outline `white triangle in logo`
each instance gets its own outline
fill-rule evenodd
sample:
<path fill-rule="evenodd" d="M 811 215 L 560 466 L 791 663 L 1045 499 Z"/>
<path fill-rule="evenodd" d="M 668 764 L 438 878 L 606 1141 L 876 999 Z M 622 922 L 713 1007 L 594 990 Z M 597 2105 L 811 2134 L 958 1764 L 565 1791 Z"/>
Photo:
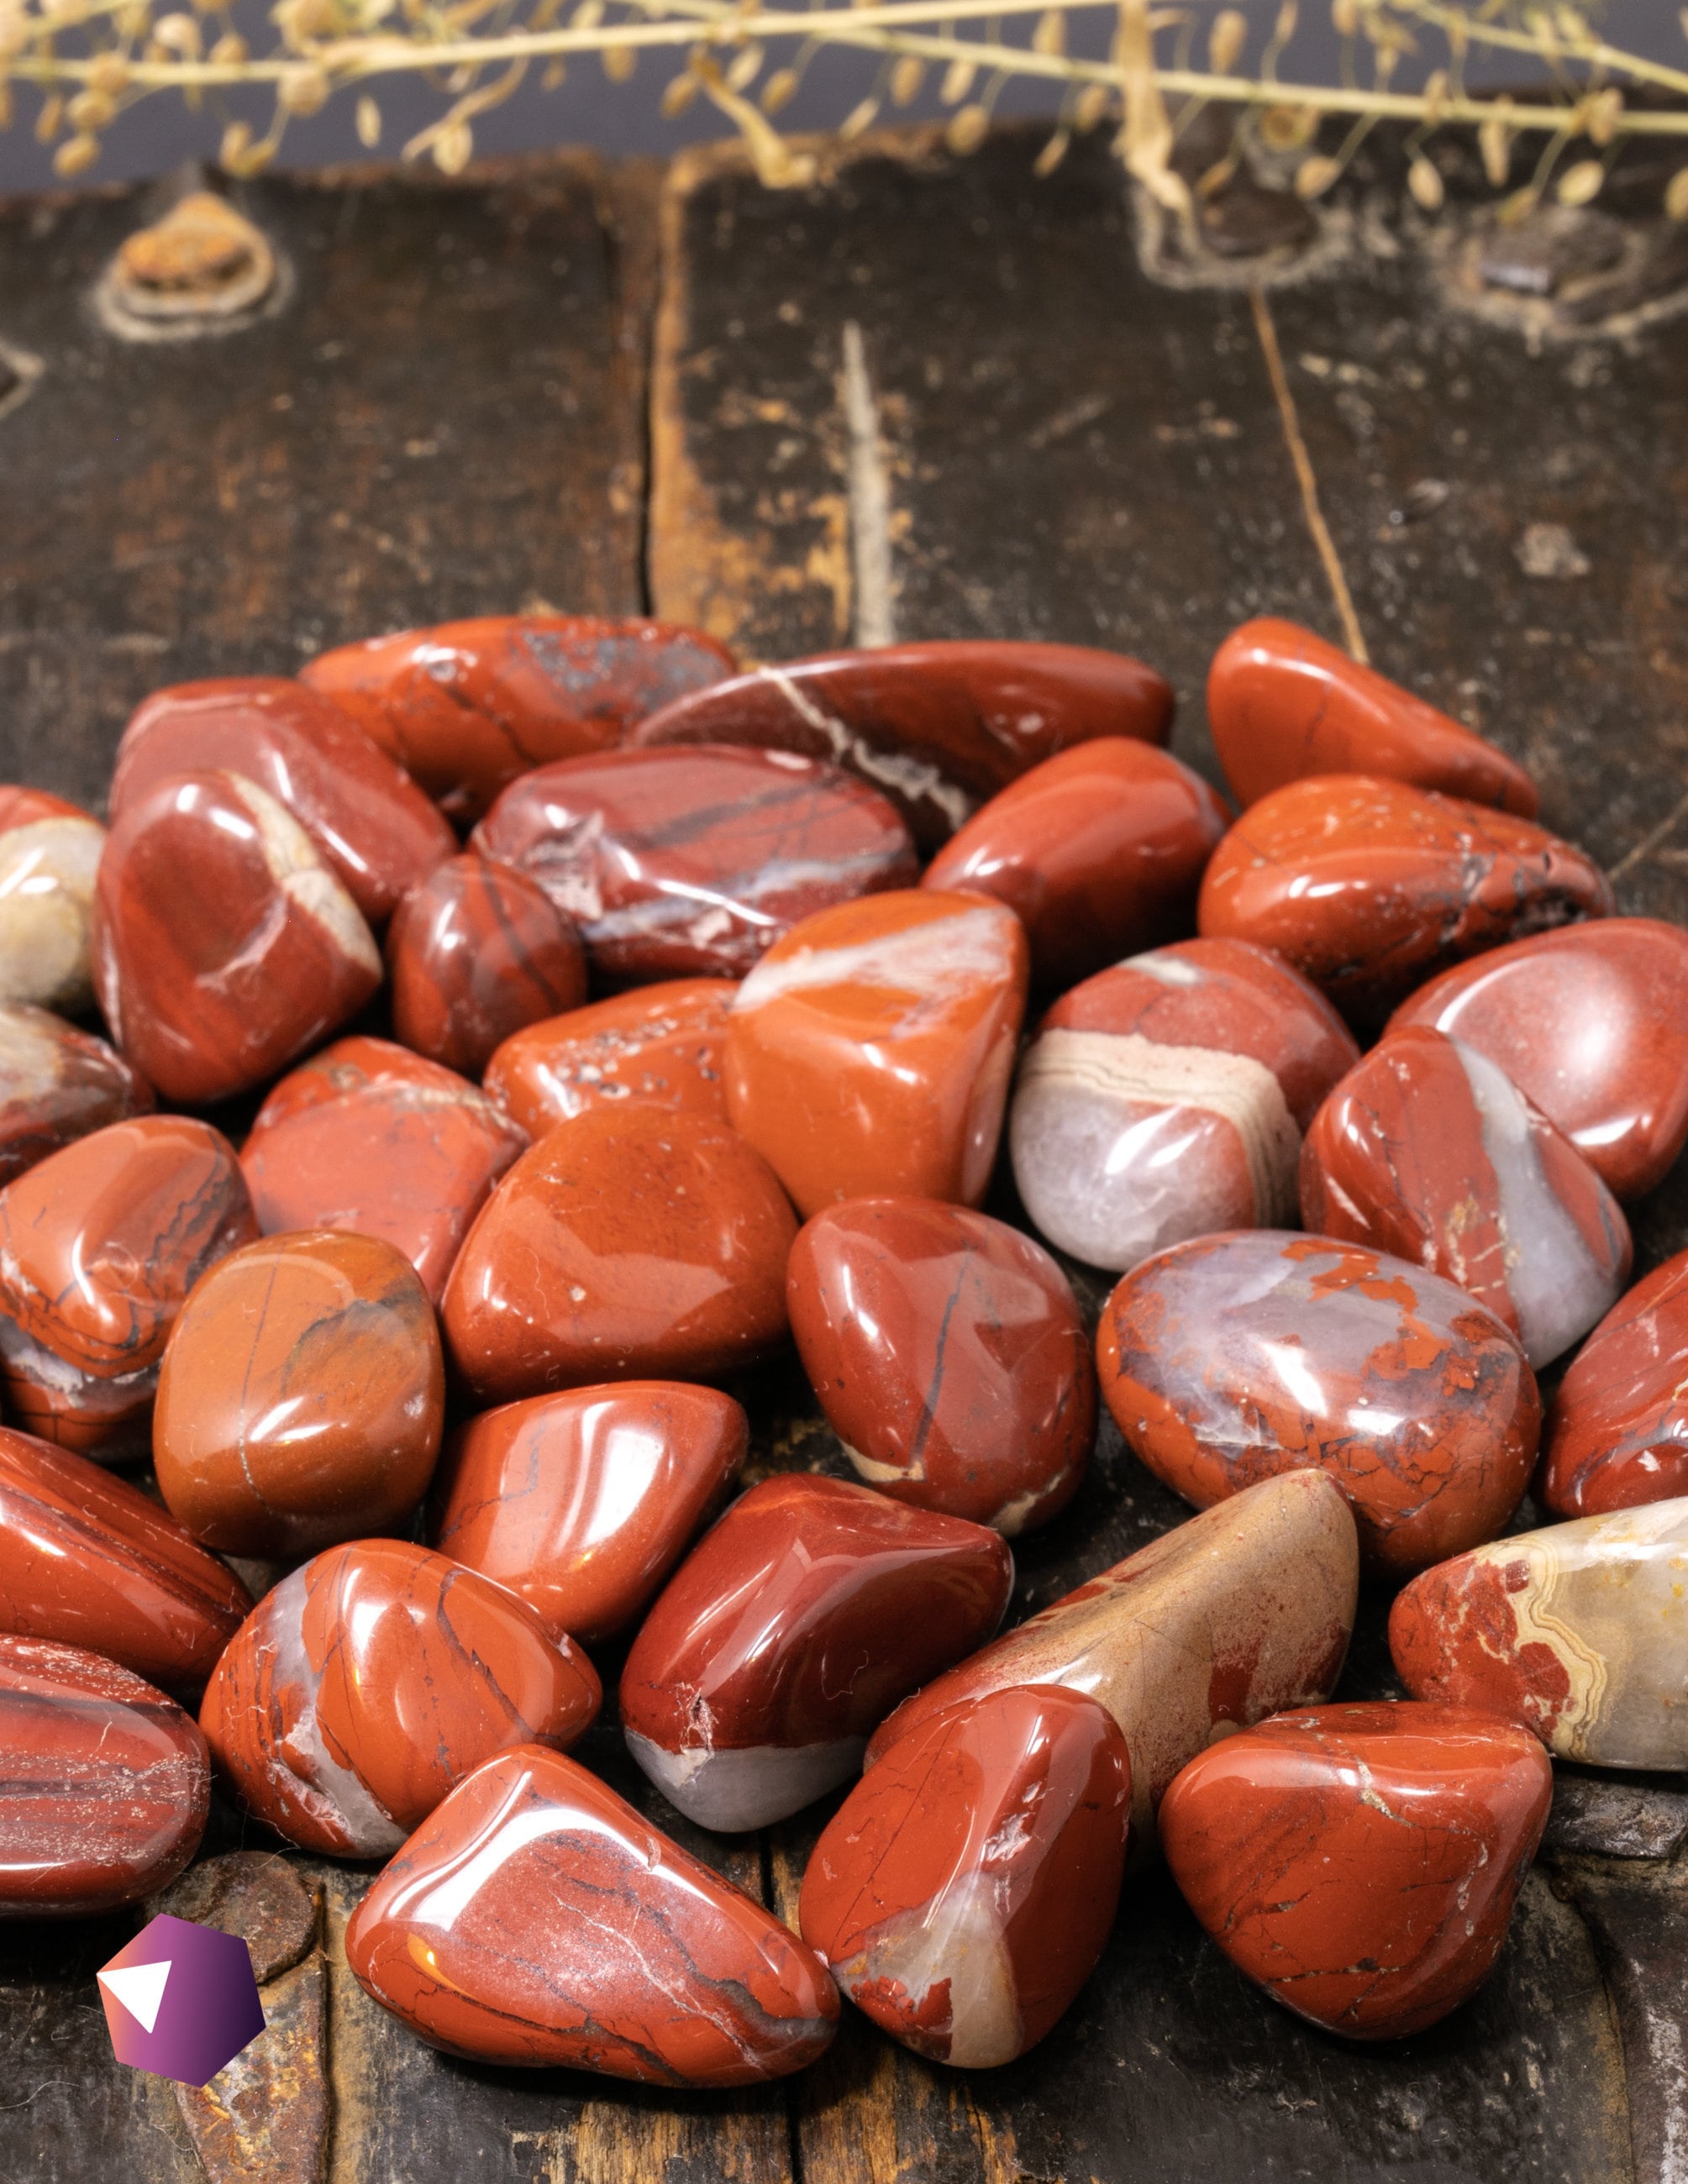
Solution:
<path fill-rule="evenodd" d="M 99 1982 L 149 2034 L 154 2031 L 171 1967 L 171 1960 L 164 1960 L 97 1973 Z"/>

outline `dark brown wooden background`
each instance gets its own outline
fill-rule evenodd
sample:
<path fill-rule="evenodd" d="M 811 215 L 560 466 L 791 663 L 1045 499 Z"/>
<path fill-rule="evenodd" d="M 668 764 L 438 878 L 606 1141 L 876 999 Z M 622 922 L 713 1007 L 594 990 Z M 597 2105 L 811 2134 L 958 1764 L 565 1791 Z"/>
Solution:
<path fill-rule="evenodd" d="M 1143 652 L 1178 685 L 1180 753 L 1207 765 L 1201 679 L 1216 642 L 1246 614 L 1271 610 L 1363 643 L 1377 664 L 1492 735 L 1537 774 L 1547 822 L 1578 837 L 1613 872 L 1624 909 L 1688 919 L 1688 320 L 1673 310 L 1688 264 L 1657 214 L 1664 170 L 1632 157 L 1609 196 L 1622 259 L 1596 283 L 1521 301 L 1478 269 L 1525 278 L 1532 245 L 1486 234 L 1467 176 L 1434 227 L 1404 206 L 1398 146 L 1374 146 L 1316 222 L 1250 183 L 1211 208 L 1199 245 L 1160 235 L 1098 143 L 1035 181 L 1036 139 L 1006 132 L 962 163 L 920 138 L 867 142 L 808 192 L 769 195 L 730 153 L 692 154 L 665 174 L 563 157 L 440 180 L 377 173 L 263 181 L 239 196 L 286 260 L 287 300 L 242 330 L 165 344 L 114 336 L 89 301 L 111 254 L 167 195 L 128 190 L 0 205 L 0 768 L 97 805 L 126 710 L 153 686 L 204 673 L 289 670 L 321 645 L 411 623 L 533 604 L 696 618 L 759 658 L 886 634 L 1040 636 Z M 573 2075 L 478 2070 L 433 2055 L 361 1997 L 338 1942 L 361 1871 L 277 1858 L 227 1914 L 253 1936 L 314 1894 L 321 1914 L 265 1984 L 272 2028 L 249 2053 L 232 2120 L 111 2061 L 92 1975 L 136 1922 L 0 1930 L 0 2180 L 409 2184 L 544 2178 L 562 2184 L 1181 2183 L 1217 2177 L 1674 2184 L 1688 2178 L 1688 1791 L 1669 1782 L 1566 1773 L 1500 1970 L 1477 2001 L 1417 2041 L 1364 2051 L 1311 2032 L 1253 1992 L 1205 1942 L 1161 1874 L 1133 1884 L 1098 1975 L 1045 2047 L 1007 2070 L 971 2077 L 920 2064 L 852 2022 L 813 2074 L 746 2098 L 652 2096 Z M 1043 1603 L 1182 1514 L 1108 1434 L 1080 1503 L 1023 1552 L 1019 1607 Z M 748 1388 L 763 1467 L 839 1462 L 789 1369 Z M 788 1914 L 814 1821 L 737 1847 L 681 1836 Z M 1688 1241 L 1688 1190 L 1673 1181 L 1637 1219 L 1642 1268 Z M 1378 1601 L 1367 1602 L 1345 1690 L 1389 1690 Z M 648 1805 L 606 1726 L 586 1755 Z M 237 1848 L 240 1824 L 220 1812 L 207 1852 Z"/>

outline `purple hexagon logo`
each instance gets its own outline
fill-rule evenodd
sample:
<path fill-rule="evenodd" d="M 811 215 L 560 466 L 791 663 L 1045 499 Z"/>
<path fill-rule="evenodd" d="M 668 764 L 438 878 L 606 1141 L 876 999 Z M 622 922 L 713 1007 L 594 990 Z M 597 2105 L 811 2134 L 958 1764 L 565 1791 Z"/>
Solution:
<path fill-rule="evenodd" d="M 264 2030 L 265 2022 L 247 1943 L 242 1937 L 161 1913 L 97 1974 L 114 2053 L 120 2063 L 195 2086 L 203 2086 Z"/>

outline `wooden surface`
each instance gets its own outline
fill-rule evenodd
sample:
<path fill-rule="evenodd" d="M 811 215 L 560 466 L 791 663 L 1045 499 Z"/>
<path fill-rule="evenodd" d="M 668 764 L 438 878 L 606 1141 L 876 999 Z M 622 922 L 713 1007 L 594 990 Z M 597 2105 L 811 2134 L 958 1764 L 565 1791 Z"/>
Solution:
<path fill-rule="evenodd" d="M 1205 766 L 1201 680 L 1214 644 L 1243 616 L 1271 610 L 1350 640 L 1524 760 L 1543 785 L 1545 820 L 1585 842 L 1614 873 L 1624 908 L 1688 920 L 1688 318 L 1674 315 L 1657 171 L 1618 177 L 1623 259 L 1597 287 L 1518 302 L 1478 279 L 1478 216 L 1460 174 L 1436 229 L 1401 211 L 1398 147 L 1382 144 L 1316 221 L 1260 189 L 1212 208 L 1197 244 L 1159 231 L 1098 145 L 1034 181 L 1035 139 L 1006 133 L 959 164 L 921 139 L 868 144 L 805 194 L 764 193 L 732 154 L 691 155 L 663 178 L 559 159 L 446 181 L 382 175 L 260 181 L 239 197 L 286 261 L 286 298 L 238 330 L 165 344 L 114 336 L 89 299 L 111 253 L 160 203 L 131 191 L 0 209 L 0 766 L 9 775 L 96 801 L 127 709 L 157 683 L 210 672 L 288 669 L 318 646 L 395 626 L 530 604 L 694 617 L 760 658 L 889 636 L 1020 634 L 1140 649 L 1178 685 L 1178 751 Z M 923 2064 L 852 2023 L 807 2077 L 746 2098 L 651 2095 L 562 2074 L 478 2070 L 434 2056 L 366 2002 L 347 1975 L 338 1939 L 362 1872 L 288 1856 L 271 1882 L 321 1897 L 309 1942 L 265 1983 L 271 2025 L 220 2107 L 113 2064 L 92 1976 L 136 1922 L 0 1930 L 0 2178 L 411 2184 L 531 2178 L 569 2184 L 1083 2184 L 1239 2178 L 1674 2183 L 1688 2178 L 1688 1788 L 1569 1770 L 1499 1970 L 1475 2003 L 1417 2041 L 1364 2050 L 1312 2033 L 1248 1987 L 1205 1941 L 1160 1873 L 1132 1886 L 1104 1964 L 1056 2034 L 1010 2070 L 968 2077 Z M 1017 1614 L 1108 1564 L 1184 1513 L 1107 1431 L 1079 1502 L 1023 1550 Z M 791 1367 L 749 1384 L 758 1468 L 841 1463 Z M 786 1914 L 824 1808 L 755 1842 L 681 1838 Z M 1641 1268 L 1688 1241 L 1688 1190 L 1674 1178 L 1637 1217 Z M 1389 1691 L 1381 1599 L 1367 1600 L 1344 1691 Z M 585 1756 L 670 1825 L 603 1726 Z M 219 1811 L 208 1857 L 257 1839 Z"/>

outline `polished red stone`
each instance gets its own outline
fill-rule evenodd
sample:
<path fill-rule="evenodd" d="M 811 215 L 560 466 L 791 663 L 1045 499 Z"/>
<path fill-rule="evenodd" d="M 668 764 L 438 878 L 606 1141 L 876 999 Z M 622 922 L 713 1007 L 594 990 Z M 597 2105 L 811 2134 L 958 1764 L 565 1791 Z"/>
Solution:
<path fill-rule="evenodd" d="M 724 746 L 619 752 L 562 761 L 526 775 L 505 791 L 472 837 L 480 854 L 525 871 L 579 927 L 595 977 L 614 986 L 696 975 L 741 977 L 796 922 L 832 904 L 914 883 L 919 873 L 906 827 L 886 797 L 844 772 L 794 755 Z"/>
<path fill-rule="evenodd" d="M 1048 1011 L 1022 1061 L 1009 1117 L 1009 1144 L 1020 1196 L 1034 1224 L 1054 1244 L 1094 1265 L 1125 1269 L 1161 1247 L 1218 1228 L 1283 1223 L 1293 1214 L 1300 1135 L 1327 1090 L 1358 1058 L 1358 1048 L 1329 1002 L 1273 953 L 1241 941 L 1195 939 L 1132 958 L 1080 984 Z"/>
<path fill-rule="evenodd" d="M 1241 1971 L 1300 2016 L 1352 2039 L 1397 2039 L 1423 2031 L 1467 1999 L 1487 1977 L 1505 1941 L 1518 1890 L 1543 1834 L 1552 1793 L 1551 1763 L 1529 1731 L 1473 1708 L 1407 1702 L 1344 1704 L 1278 1716 L 1229 1738 L 1190 1761 L 1160 1805 L 1161 1841 L 1174 1879 L 1209 1934 Z"/>
<path fill-rule="evenodd" d="M 1181 939 L 1193 929 L 1196 897 L 1204 867 L 1230 821 L 1226 805 L 1199 777 L 1170 755 L 1142 742 L 1107 735 L 1055 755 L 998 792 L 939 851 L 923 876 L 925 887 L 967 889 L 992 895 L 1017 912 L 1027 929 L 1034 984 L 1060 989 L 1136 950 Z"/>
<path fill-rule="evenodd" d="M 1617 1300 L 1633 1257 L 1629 1224 L 1612 1194 L 1576 1150 L 1484 1056 L 1427 1027 L 1406 1027 L 1389 1035 L 1345 1077 L 1322 1107 L 1303 1145 L 1299 1195 L 1305 1228 L 1410 1260 L 1445 1277 L 1477 1299 L 1518 1336 L 1533 1367 L 1540 1368 L 1577 1341 Z"/>
<path fill-rule="evenodd" d="M 908 889 L 835 907 L 806 920 L 766 955 L 735 996 L 725 1052 L 728 1112 L 735 1128 L 765 1156 L 804 1216 L 845 1199 L 886 1195 L 921 1196 L 975 1204 L 984 1196 L 994 1160 L 1028 980 L 1025 932 L 1012 911 L 983 896 Z"/>
<path fill-rule="evenodd" d="M 93 1464 L 22 1433 L 0 1428 L 0 1631 L 75 1645 L 101 1654 L 170 1691 L 198 1692 L 252 1603 L 243 1585 L 158 1502 Z"/>
<path fill-rule="evenodd" d="M 130 806 L 113 827 L 99 869 L 92 926 L 95 981 L 101 1005 L 122 1051 L 166 1100 L 193 1106 L 216 1101 L 261 1083 L 355 1012 L 380 984 L 381 959 L 361 913 L 301 827 L 264 788 L 235 773 L 199 772 L 165 778 Z"/>
<path fill-rule="evenodd" d="M 832 2040 L 840 2009 L 836 1990 L 823 1965 L 775 1917 L 648 1824 L 601 1781 L 570 1759 L 529 1746 L 489 1761 L 456 1788 L 388 1866 L 355 1912 L 345 1933 L 347 1960 L 364 1990 L 437 2048 L 486 2063 L 564 2066 L 666 2086 L 733 2086 L 784 2075 L 813 2061 Z"/>
<path fill-rule="evenodd" d="M 35 1005 L 79 1016 L 92 1003 L 90 928 L 96 875 L 106 839 L 106 830 L 78 807 L 43 792 L 10 786 L 0 788 L 0 1003 Z"/>
<path fill-rule="evenodd" d="M 1096 1965 L 1112 1926 L 1123 1873 L 1131 1800 L 1131 1768 L 1124 1738 L 1106 1709 L 1082 1693 L 1049 1686 L 996 1691 L 934 1716 L 892 1747 L 867 1772 L 822 1834 L 804 1872 L 799 1908 L 800 1930 L 858 2008 L 914 2052 L 961 2067 L 993 2067 L 1024 2053 L 1054 2028 Z"/>
<path fill-rule="evenodd" d="M 800 1232 L 788 1262 L 787 1299 L 793 1334 L 816 1396 L 861 1477 L 895 1499 L 992 1526 L 1009 1537 L 1045 1522 L 1070 1501 L 1089 1459 L 1096 1423 L 1095 1382 L 1087 1337 L 1070 1285 L 1051 1257 L 1022 1232 L 978 1212 L 928 1200 L 883 1198 L 855 1201 L 819 1212 Z"/>
<path fill-rule="evenodd" d="M 112 1125 L 48 1157 L 0 1192 L 0 1379 L 16 1421 L 46 1439 L 112 1461 L 144 1453 L 148 1443 L 148 1421 L 165 1343 L 188 1291 L 205 1268 L 257 1234 L 256 1219 L 232 1148 L 216 1129 L 181 1116 L 148 1116 Z"/>
<path fill-rule="evenodd" d="M 200 1841 L 210 1809 L 210 1775 L 204 1741 L 194 1723 L 174 1702 L 123 1667 L 81 1647 L 0 1634 L 0 1918 L 93 1914 L 126 1905 L 167 1886 L 188 1864 Z"/>
<path fill-rule="evenodd" d="M 384 922 L 403 895 L 456 849 L 451 828 L 407 774 L 339 707 L 299 682 L 282 677 L 226 677 L 172 686 L 152 694 L 130 719 L 119 746 L 109 801 L 114 822 L 169 777 L 224 769 L 254 781 L 298 821 L 367 920 Z"/>
<path fill-rule="evenodd" d="M 1621 1200 L 1640 1196 L 1662 1180 L 1688 1140 L 1688 932 L 1660 920 L 1611 917 L 1528 938 L 1441 973 L 1404 1001 L 1390 1020 L 1390 1029 L 1422 1023 L 1457 1037 L 1497 1064 L 1572 1142 Z"/>
<path fill-rule="evenodd" d="M 1005 1610 L 1013 1579 L 1012 1557 L 1001 1536 L 982 1527 L 893 1502 L 864 1487 L 806 1473 L 769 1477 L 740 1498 L 681 1565 L 650 1612 L 629 1655 L 619 1688 L 621 1720 L 634 1758 L 673 1802 L 701 1825 L 731 1831 L 756 1828 L 795 1812 L 857 1770 L 866 1736 L 904 1695 L 989 1639 Z"/>
<path fill-rule="evenodd" d="M 735 673 L 733 655 L 700 630 L 635 618 L 527 615 L 481 617 L 346 645 L 320 655 L 302 671 L 302 681 L 345 708 L 455 820 L 478 819 L 508 782 L 538 765 L 618 744 L 631 725 L 677 698 Z"/>
<path fill-rule="evenodd" d="M 1355 773 L 1386 777 L 1533 819 L 1539 805 L 1536 788 L 1526 772 L 1506 755 L 1424 700 L 1302 627 L 1277 618 L 1262 617 L 1245 622 L 1223 640 L 1210 666 L 1207 685 L 1208 720 L 1217 755 L 1233 792 L 1246 807 L 1279 787 L 1308 776 Z"/>
<path fill-rule="evenodd" d="M 1180 1768 L 1229 1728 L 1327 1696 L 1341 1671 L 1353 1625 L 1359 1582 L 1355 1522 L 1341 1490 L 1325 1472 L 1302 1468 L 1266 1481 L 1170 1530 L 1022 1623 L 919 1691 L 882 1723 L 866 1747 L 869 1769 L 920 1725 L 985 1694 L 1024 1685 L 1059 1685 L 1087 1694 L 1106 1708 L 1121 1730 L 1132 1756 L 1133 1862 L 1154 1846 L 1155 1806 Z"/>
<path fill-rule="evenodd" d="M 39 788 L 14 784 L 0 785 L 0 834 L 49 819 L 70 817 L 91 821 L 90 816 L 76 805 Z"/>
<path fill-rule="evenodd" d="M 799 752 L 856 772 L 900 805 L 923 852 L 936 848 L 984 801 L 1041 761 L 1073 744 L 1104 735 L 1165 744 L 1175 709 L 1171 687 L 1153 669 L 1128 655 L 1066 645 L 965 640 L 923 643 L 830 655 L 766 667 L 674 702 L 640 726 L 629 738 L 636 745 L 727 742 Z"/>
<path fill-rule="evenodd" d="M 444 1373 L 439 1339 L 430 1301 L 408 1260 L 392 1245 L 369 1235 L 310 1230 L 252 1243 L 221 1261 L 195 1286 L 174 1327 L 163 1360 L 154 1419 L 153 1453 L 159 1488 L 170 1508 L 198 1540 L 226 1553 L 291 1563 L 340 1540 L 405 1531 L 431 1479 L 444 1418 Z"/>
<path fill-rule="evenodd" d="M 1688 1380 L 1682 1366 L 1688 1351 L 1688 1251 L 1657 1267 L 1608 1312 L 1565 1372 L 1549 1411 L 1541 1462 L 1534 1487 L 1535 1498 L 1557 1517 L 1577 1518 L 1688 1495 Z"/>
<path fill-rule="evenodd" d="M 430 1531 L 433 1544 L 451 1558 L 506 1585 L 530 1603 L 551 1629 L 588 1643 L 618 1634 L 635 1621 L 739 1473 L 747 1449 L 747 1422 L 740 1404 L 713 1389 L 675 1382 L 638 1381 L 574 1390 L 503 1406 L 469 1421 L 449 1442 L 435 1484 Z"/>
<path fill-rule="evenodd" d="M 151 1089 L 105 1041 L 76 1028 L 48 1011 L 22 1004 L 0 1005 L 0 1185 L 8 1182 L 47 1156 L 99 1128 L 153 1110 Z"/>
<path fill-rule="evenodd" d="M 1158 1478 L 1202 1508 L 1275 1474 L 1316 1463 L 1329 1472 L 1351 1501 L 1367 1565 L 1382 1574 L 1405 1575 L 1499 1533 L 1523 1495 L 1535 1455 L 1541 1413 L 1535 1379 L 1516 1340 L 1496 1318 L 1449 1281 L 1385 1254 L 1321 1238 L 1264 1230 L 1199 1238 L 1156 1255 L 1121 1281 L 1104 1309 L 1097 1340 L 1103 1396 L 1127 1442 Z"/>
<path fill-rule="evenodd" d="M 718 979 L 659 982 L 530 1026 L 506 1041 L 487 1066 L 485 1089 L 536 1139 L 556 1124 L 597 1105 L 614 1106 L 630 1101 L 680 1110 L 724 1123 L 727 1120 L 723 1059 L 729 1015 L 737 983 Z"/>
<path fill-rule="evenodd" d="M 743 1139 L 720 1125 L 656 1106 L 592 1109 L 551 1131 L 518 1161 L 489 1200 L 459 1253 L 441 1307 L 450 1355 L 465 1383 L 481 1401 L 498 1403 L 572 1386 L 619 1379 L 710 1379 L 763 1357 L 785 1338 L 785 1265 L 797 1225 L 771 1168 Z"/>
<path fill-rule="evenodd" d="M 1378 1021 L 1417 983 L 1464 958 L 1544 929 L 1610 914 L 1615 903 L 1609 881 L 1584 852 L 1524 820 L 1379 777 L 1323 776 L 1294 782 L 1255 803 L 1221 843 L 1208 867 L 1198 907 L 1202 935 L 1248 939 L 1276 949 L 1356 1021 Z"/>
<path fill-rule="evenodd" d="M 260 1109 L 243 1150 L 242 1163 L 260 1226 L 266 1234 L 316 1228 L 357 1232 L 388 1241 L 412 1262 L 431 1299 L 437 1303 L 464 1239 L 494 1186 L 526 1146 L 526 1134 L 467 1080 L 390 1042 L 357 1036 L 334 1043 L 278 1083 Z"/>
<path fill-rule="evenodd" d="M 566 1638 L 554 1639 L 531 1608 L 502 1587 L 429 1550 L 393 1539 L 336 1546 L 295 1570 L 262 1600 L 225 1652 L 206 1691 L 199 1719 L 215 1763 L 253 1814 L 301 1847 L 324 1854 L 375 1858 L 394 1852 L 461 1777 L 497 1752 L 533 1741 L 564 1748 L 588 1728 L 601 1703 L 600 1681 L 585 1656 Z"/>
<path fill-rule="evenodd" d="M 555 907 L 535 882 L 512 867 L 462 855 L 442 864 L 402 901 L 388 934 L 386 954 L 394 1028 L 402 1043 L 442 1066 L 478 1080 L 499 1045 L 526 1027 L 579 1007 L 587 997 L 584 953 L 573 921 Z"/>

